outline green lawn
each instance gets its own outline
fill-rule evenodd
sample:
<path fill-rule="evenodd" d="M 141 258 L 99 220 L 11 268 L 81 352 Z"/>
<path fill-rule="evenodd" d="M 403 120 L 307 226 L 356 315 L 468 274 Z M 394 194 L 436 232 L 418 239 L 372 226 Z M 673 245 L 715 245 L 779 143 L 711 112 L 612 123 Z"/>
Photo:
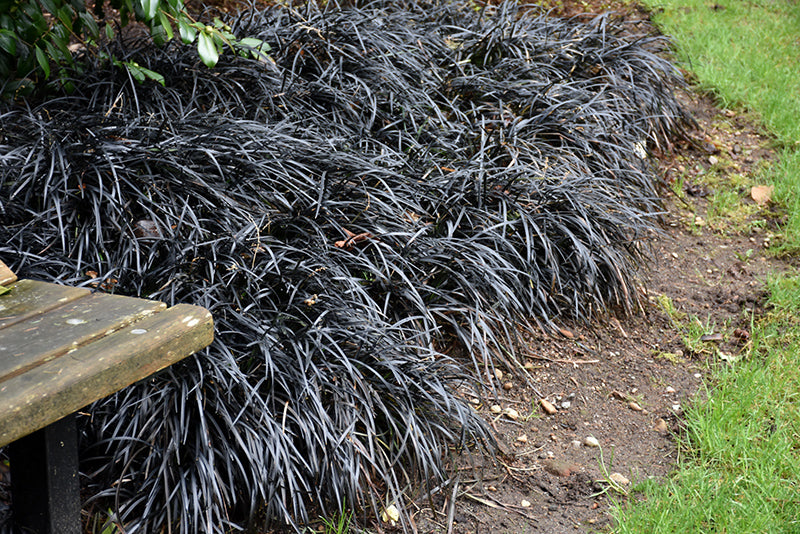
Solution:
<path fill-rule="evenodd" d="M 753 324 L 753 345 L 748 357 L 731 366 L 721 366 L 708 383 L 707 400 L 699 401 L 687 411 L 687 431 L 682 437 L 680 468 L 668 479 L 640 484 L 634 501 L 616 510 L 618 533 L 690 532 L 761 533 L 800 533 L 800 277 L 793 275 L 769 279 L 770 313 Z M 776 200 L 788 214 L 776 252 L 795 256 L 800 249 L 800 11 L 800 3 L 789 0 L 736 1 L 646 0 L 661 31 L 674 37 L 676 53 L 683 67 L 692 73 L 697 86 L 714 94 L 722 106 L 747 110 L 757 115 L 774 138 L 782 158 L 765 175 L 776 187 Z"/>

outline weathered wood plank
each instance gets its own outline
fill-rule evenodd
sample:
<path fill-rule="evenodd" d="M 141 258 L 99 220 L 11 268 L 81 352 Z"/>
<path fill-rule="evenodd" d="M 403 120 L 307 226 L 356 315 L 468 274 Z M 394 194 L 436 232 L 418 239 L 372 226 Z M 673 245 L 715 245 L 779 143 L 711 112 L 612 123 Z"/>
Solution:
<path fill-rule="evenodd" d="M 17 276 L 0 260 L 0 286 L 4 286 L 12 283 L 17 280 Z"/>
<path fill-rule="evenodd" d="M 17 376 L 0 383 L 0 447 L 91 403 L 150 375 L 207 346 L 213 339 L 213 321 L 209 312 L 201 307 L 181 304 L 145 318 L 111 335 L 84 346 Z"/>
<path fill-rule="evenodd" d="M 79 298 L 88 296 L 91 292 L 88 288 L 78 288 L 31 280 L 21 280 L 13 284 L 7 286 L 10 292 L 0 295 L 0 330 L 21 321 L 27 320 L 35 316 L 40 315 Z"/>
<path fill-rule="evenodd" d="M 4 381 L 87 343 L 133 323 L 166 307 L 165 303 L 114 295 L 94 293 L 26 321 L 20 322 L 0 330 L 0 385 Z"/>

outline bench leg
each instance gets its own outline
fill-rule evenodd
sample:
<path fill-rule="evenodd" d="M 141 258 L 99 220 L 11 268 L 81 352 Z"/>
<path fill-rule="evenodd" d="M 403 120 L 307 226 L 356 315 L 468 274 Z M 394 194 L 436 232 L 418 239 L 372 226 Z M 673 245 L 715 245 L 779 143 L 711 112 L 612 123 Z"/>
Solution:
<path fill-rule="evenodd" d="M 12 505 L 14 521 L 26 532 L 41 534 L 80 534 L 81 529 L 80 512 L 80 488 L 78 474 L 77 432 L 75 416 L 70 415 L 9 445 L 9 455 L 11 475 Z"/>

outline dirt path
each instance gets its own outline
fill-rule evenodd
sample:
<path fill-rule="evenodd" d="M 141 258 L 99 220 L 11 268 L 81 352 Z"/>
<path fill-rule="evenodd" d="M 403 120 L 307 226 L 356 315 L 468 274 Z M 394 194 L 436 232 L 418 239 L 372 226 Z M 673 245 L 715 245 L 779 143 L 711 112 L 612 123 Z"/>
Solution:
<path fill-rule="evenodd" d="M 534 379 L 531 385 L 505 375 L 496 379 L 502 394 L 496 405 L 480 404 L 475 407 L 497 429 L 504 453 L 494 460 L 460 461 L 458 479 L 419 505 L 414 521 L 419 532 L 516 534 L 529 532 L 564 533 L 597 531 L 611 526 L 609 495 L 619 501 L 633 482 L 667 475 L 675 465 L 677 454 L 675 434 L 680 432 L 683 410 L 702 389 L 710 367 L 737 357 L 748 347 L 751 319 L 763 313 L 764 281 L 769 273 L 784 270 L 788 266 L 765 253 L 776 222 L 768 204 L 760 208 L 750 197 L 750 187 L 740 187 L 734 222 L 716 216 L 709 201 L 714 192 L 712 183 L 745 181 L 761 162 L 775 158 L 766 139 L 746 117 L 716 109 L 708 98 L 683 94 L 684 101 L 700 124 L 693 134 L 696 144 L 682 146 L 659 159 L 667 208 L 662 235 L 651 237 L 653 260 L 643 279 L 643 308 L 638 316 L 621 319 L 610 318 L 590 327 L 574 327 L 568 332 L 572 337 L 531 339 L 525 364 Z M 693 324 L 709 340 L 688 346 L 658 301 L 671 300 L 683 324 Z M 558 411 L 549 416 L 539 401 L 541 395 Z M 507 416 L 509 407 L 520 415 L 515 421 Z M 617 480 L 617 490 L 608 482 L 609 476 Z"/>

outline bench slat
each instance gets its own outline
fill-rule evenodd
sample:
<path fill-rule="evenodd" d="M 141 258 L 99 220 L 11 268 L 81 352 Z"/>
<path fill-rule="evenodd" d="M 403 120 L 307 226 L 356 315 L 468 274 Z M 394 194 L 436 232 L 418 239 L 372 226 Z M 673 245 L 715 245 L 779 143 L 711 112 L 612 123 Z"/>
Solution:
<path fill-rule="evenodd" d="M 55 308 L 82 297 L 88 296 L 91 292 L 88 288 L 77 288 L 69 286 L 62 286 L 44 282 L 24 279 L 8 286 L 9 292 L 0 297 L 0 330 L 17 323 L 45 313 Z"/>
<path fill-rule="evenodd" d="M 213 319 L 208 311 L 198 306 L 179 304 L 167 310 L 147 317 L 106 338 L 101 339 L 29 371 L 0 383 L 0 447 L 93 402 L 148 376 L 205 347 L 213 341 Z"/>
<path fill-rule="evenodd" d="M 87 296 L 68 303 L 30 320 L 16 323 L 0 331 L 0 386 L 6 380 L 64 354 L 93 340 L 106 335 L 167 307 L 164 303 L 114 295 L 94 293 Z M 0 297 L 2 303 L 14 298 L 14 291 Z"/>

